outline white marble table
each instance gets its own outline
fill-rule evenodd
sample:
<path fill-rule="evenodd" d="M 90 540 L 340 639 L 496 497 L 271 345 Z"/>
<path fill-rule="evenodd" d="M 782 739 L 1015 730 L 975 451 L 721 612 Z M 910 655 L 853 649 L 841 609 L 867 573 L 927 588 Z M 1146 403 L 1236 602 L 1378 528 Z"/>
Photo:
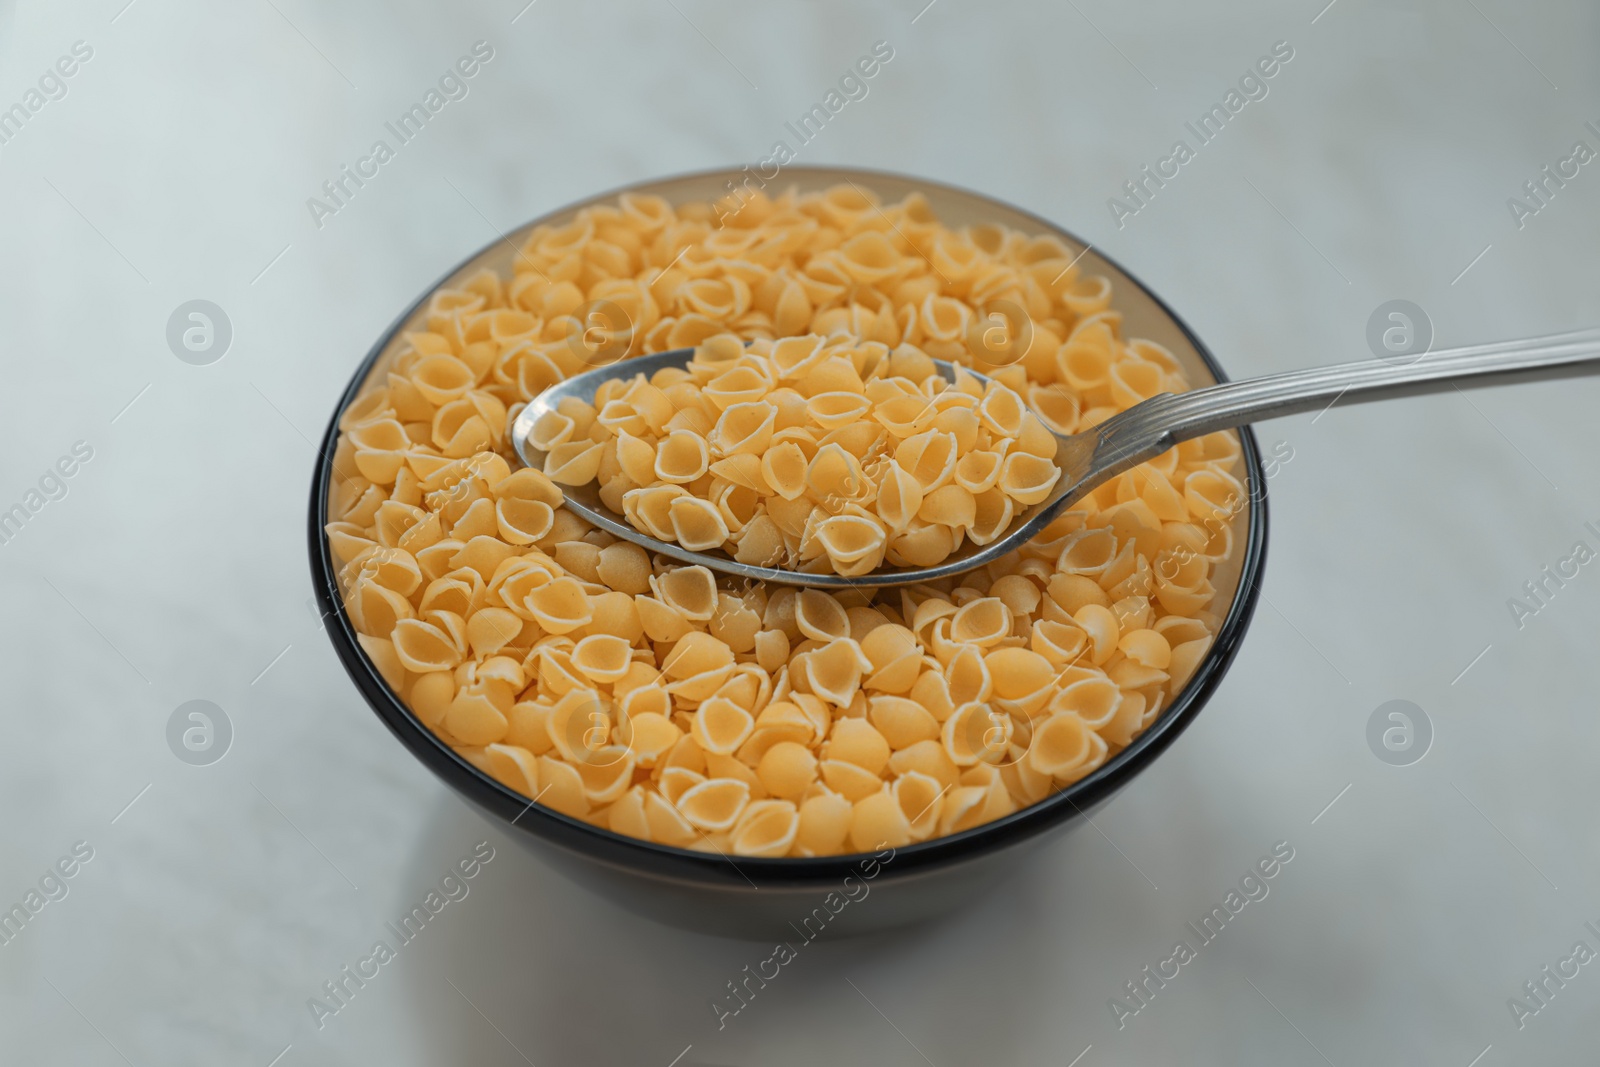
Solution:
<path fill-rule="evenodd" d="M 664 930 L 592 899 L 516 850 L 414 763 L 359 700 L 308 609 L 303 513 L 313 446 L 339 390 L 375 335 L 444 268 L 506 227 L 597 190 L 650 176 L 757 161 L 875 40 L 895 57 L 799 156 L 923 174 L 1004 197 L 1080 231 L 1153 285 L 1239 375 L 1365 357 L 1367 317 L 1390 298 L 1416 301 L 1447 345 L 1594 325 L 1600 166 L 1585 166 L 1519 227 L 1506 202 L 1600 124 L 1592 4 L 1300 3 L 814 4 L 496 2 L 315 5 L 308 0 L 0 2 L 0 108 L 40 100 L 0 149 L 1 511 L 21 502 L 75 445 L 92 453 L 0 548 L 2 706 L 0 904 L 18 903 L 61 860 L 74 874 L 0 952 L 0 1060 L 31 1064 L 687 1064 L 1566 1064 L 1589 1059 L 1600 1029 L 1600 966 L 1583 966 L 1519 1027 L 1507 1002 L 1600 928 L 1596 688 L 1600 569 L 1584 567 L 1519 626 L 1506 602 L 1600 526 L 1596 383 L 1550 384 L 1329 412 L 1261 427 L 1294 455 L 1272 483 L 1272 534 L 1261 610 L 1232 674 L 1195 726 L 1086 830 L 1041 852 L 1024 875 L 979 906 L 931 930 L 815 946 L 721 1032 L 707 1002 L 767 948 Z M 497 851 L 455 902 L 319 1030 L 306 1003 L 480 840 Z M 319 228 L 305 204 L 479 39 L 494 55 L 450 105 Z M 1119 230 L 1106 203 L 1281 40 L 1294 59 Z M 1110 1006 L 1279 841 L 1294 860 L 1121 1029 Z M 1389 699 L 1414 701 L 1433 723 L 1432 751 L 1411 767 L 1386 766 L 1366 744 L 1367 718 Z M 199 698 L 224 708 L 234 732 L 225 760 L 199 768 L 175 759 L 164 730 L 176 707 Z M 175 359 L 164 334 L 174 308 L 197 298 L 224 308 L 234 335 L 224 359 L 202 367 Z M 39 85 L 79 40 L 93 56 Z"/>

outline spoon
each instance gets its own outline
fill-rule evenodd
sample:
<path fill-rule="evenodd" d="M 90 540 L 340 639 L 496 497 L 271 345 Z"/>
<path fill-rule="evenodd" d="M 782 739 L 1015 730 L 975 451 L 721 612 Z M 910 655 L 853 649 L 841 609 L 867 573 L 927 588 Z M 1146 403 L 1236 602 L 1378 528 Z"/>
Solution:
<path fill-rule="evenodd" d="M 1364 402 L 1440 392 L 1450 388 L 1488 386 L 1600 373 L 1600 328 L 1539 337 L 1294 371 L 1149 398 L 1078 434 L 1058 434 L 1055 461 L 1062 474 L 1045 500 L 1021 511 L 1004 534 L 982 547 L 967 541 L 941 564 L 922 568 L 880 568 L 868 574 L 850 577 L 743 564 L 719 552 L 695 552 L 640 532 L 599 500 L 597 484 L 563 488 L 566 506 L 590 523 L 650 551 L 685 563 L 752 580 L 821 588 L 879 588 L 909 585 L 955 576 L 982 566 L 1020 548 L 1065 510 L 1111 478 L 1161 454 L 1182 441 L 1261 420 L 1330 407 L 1336 402 Z M 687 348 L 625 359 L 574 376 L 543 391 L 518 412 L 512 431 L 513 446 L 526 465 L 542 470 L 545 454 L 528 440 L 536 421 L 569 397 L 591 403 L 602 383 L 689 365 L 695 349 Z M 941 376 L 954 383 L 958 369 L 985 385 L 990 379 L 961 365 L 933 360 Z"/>

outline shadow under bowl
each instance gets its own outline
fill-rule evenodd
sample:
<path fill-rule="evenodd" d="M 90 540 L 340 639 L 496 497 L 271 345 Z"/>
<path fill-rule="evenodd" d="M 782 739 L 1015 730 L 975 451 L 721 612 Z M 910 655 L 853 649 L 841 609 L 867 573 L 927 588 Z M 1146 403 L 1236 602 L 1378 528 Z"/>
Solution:
<path fill-rule="evenodd" d="M 487 267 L 508 276 L 517 246 L 536 225 L 563 225 L 578 211 L 629 192 L 662 196 L 673 203 L 714 201 L 746 174 L 718 171 L 644 182 L 602 194 L 531 221 L 472 254 L 408 307 L 370 350 L 338 402 L 320 446 L 311 489 L 308 539 L 312 576 L 330 640 L 356 686 L 376 714 L 417 759 L 485 816 L 576 882 L 625 907 L 665 923 L 738 938 L 808 937 L 825 923 L 831 934 L 872 931 L 920 922 L 953 910 L 1010 874 L 1028 853 L 1076 828 L 1154 761 L 1197 716 L 1233 661 L 1255 606 L 1267 540 L 1266 480 L 1256 439 L 1248 428 L 1239 431 L 1248 501 L 1232 518 L 1235 551 L 1213 576 L 1222 621 L 1214 643 L 1183 690 L 1142 734 L 1093 773 L 1033 805 L 976 828 L 883 853 L 804 858 L 731 858 L 656 844 L 604 830 L 538 805 L 475 768 L 424 726 L 389 687 L 362 648 L 338 587 L 337 570 L 326 535 L 340 418 L 374 375 L 382 372 L 402 344 L 401 333 L 417 327 L 432 293 Z M 1123 333 L 1161 343 L 1179 360 L 1193 388 L 1226 380 L 1219 364 L 1182 321 L 1148 288 L 1085 241 L 1043 219 L 987 197 L 943 184 L 882 172 L 845 168 L 787 168 L 773 186 L 810 192 L 850 181 L 891 201 L 919 191 L 947 227 L 1000 225 L 1031 235 L 1051 235 L 1075 250 L 1082 273 L 1106 275 L 1112 282 L 1112 308 L 1123 315 Z"/>

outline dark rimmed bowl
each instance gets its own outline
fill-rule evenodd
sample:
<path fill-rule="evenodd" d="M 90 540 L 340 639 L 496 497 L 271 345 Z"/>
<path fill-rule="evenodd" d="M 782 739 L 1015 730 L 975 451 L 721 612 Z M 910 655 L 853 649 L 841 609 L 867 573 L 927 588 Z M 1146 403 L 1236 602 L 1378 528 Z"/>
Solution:
<path fill-rule="evenodd" d="M 613 190 L 538 218 L 477 251 L 419 297 L 376 342 L 341 396 L 321 443 L 311 490 L 308 537 L 312 576 L 329 638 L 359 691 L 386 725 L 430 770 L 497 825 L 576 881 L 631 910 L 671 924 L 733 937 L 811 937 L 825 924 L 830 933 L 884 929 L 916 922 L 950 911 L 1009 873 L 1028 851 L 1078 826 L 1161 754 L 1197 716 L 1233 661 L 1256 604 L 1267 533 L 1266 481 L 1256 440 L 1249 429 L 1240 431 L 1248 501 L 1233 518 L 1236 552 L 1213 577 L 1222 623 L 1213 645 L 1182 692 L 1146 731 L 1099 769 L 1042 802 L 980 827 L 880 854 L 807 858 L 729 858 L 660 845 L 606 831 L 538 805 L 486 775 L 457 755 L 412 715 L 362 650 L 337 586 L 337 570 L 325 534 L 339 419 L 375 372 L 383 369 L 433 292 L 487 266 L 508 275 L 515 247 L 535 225 L 565 223 L 579 210 L 629 191 L 660 195 L 674 203 L 716 200 L 734 183 L 760 180 L 747 173 L 717 171 L 652 181 Z M 957 187 L 856 168 L 787 168 L 771 182 L 775 191 L 794 186 L 808 192 L 850 180 L 892 201 L 919 190 L 949 227 L 995 222 L 1029 234 L 1052 234 L 1081 252 L 1081 269 L 1110 277 L 1126 334 L 1163 343 L 1182 364 L 1193 388 L 1226 379 L 1213 356 L 1165 304 L 1125 270 L 1077 237 L 1039 217 Z"/>

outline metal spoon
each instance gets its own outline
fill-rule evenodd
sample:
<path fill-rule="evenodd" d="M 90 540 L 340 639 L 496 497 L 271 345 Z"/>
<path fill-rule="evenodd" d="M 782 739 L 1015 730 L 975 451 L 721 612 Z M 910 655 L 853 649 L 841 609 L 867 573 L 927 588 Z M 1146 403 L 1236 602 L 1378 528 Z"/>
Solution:
<path fill-rule="evenodd" d="M 1365 402 L 1444 391 L 1448 388 L 1488 386 L 1600 373 L 1600 328 L 1438 351 L 1405 364 L 1377 359 L 1283 373 L 1152 397 L 1083 432 L 1057 436 L 1060 476 L 1047 499 L 1022 511 L 1003 535 L 982 547 L 967 541 L 949 558 L 934 567 L 878 570 L 854 577 L 743 564 L 719 552 L 696 552 L 642 533 L 600 502 L 596 484 L 565 488 L 566 506 L 593 525 L 669 558 L 751 580 L 823 588 L 877 588 L 909 585 L 954 576 L 987 564 L 1021 547 L 1064 511 L 1107 480 L 1165 452 L 1181 441 L 1258 421 L 1332 406 L 1335 402 Z M 535 422 L 568 397 L 591 402 L 603 382 L 651 375 L 663 367 L 685 368 L 695 350 L 681 349 L 626 359 L 570 378 L 545 390 L 518 413 L 511 432 L 515 449 L 525 464 L 541 469 L 546 455 L 528 441 Z M 958 365 L 934 360 L 942 376 L 954 383 Z M 984 384 L 989 379 L 964 367 L 958 367 Z"/>

